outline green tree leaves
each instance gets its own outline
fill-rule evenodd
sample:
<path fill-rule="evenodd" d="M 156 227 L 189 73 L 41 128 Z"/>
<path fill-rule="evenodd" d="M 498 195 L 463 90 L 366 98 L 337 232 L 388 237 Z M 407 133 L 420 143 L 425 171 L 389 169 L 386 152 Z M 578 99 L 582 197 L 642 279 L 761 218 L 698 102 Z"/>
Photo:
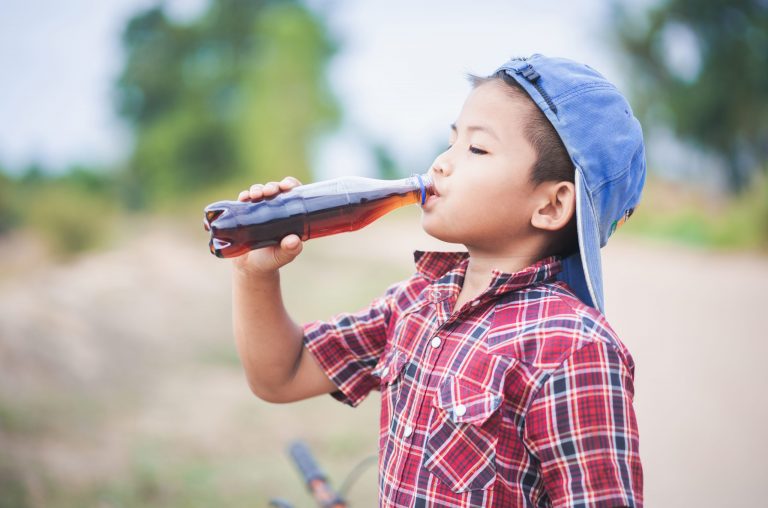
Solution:
<path fill-rule="evenodd" d="M 727 180 L 732 191 L 743 190 L 768 157 L 768 3 L 761 0 L 665 0 L 643 15 L 631 14 L 619 2 L 615 3 L 615 30 L 634 70 L 633 93 L 637 100 L 638 112 L 647 122 L 660 122 L 669 126 L 677 135 L 701 148 L 714 151 L 726 161 Z"/>
<path fill-rule="evenodd" d="M 340 113 L 325 78 L 326 65 L 335 52 L 335 46 L 321 21 L 297 1 L 259 2 L 239 0 L 214 0 L 202 16 L 190 23 L 180 24 L 168 18 L 160 6 L 135 15 L 123 34 L 127 61 L 117 84 L 117 109 L 133 130 L 134 144 L 126 185 L 129 202 L 141 206 L 172 200 L 178 195 L 236 179 L 246 184 L 280 178 L 289 174 L 305 180 L 309 179 L 308 147 L 314 136 L 336 124 Z"/>

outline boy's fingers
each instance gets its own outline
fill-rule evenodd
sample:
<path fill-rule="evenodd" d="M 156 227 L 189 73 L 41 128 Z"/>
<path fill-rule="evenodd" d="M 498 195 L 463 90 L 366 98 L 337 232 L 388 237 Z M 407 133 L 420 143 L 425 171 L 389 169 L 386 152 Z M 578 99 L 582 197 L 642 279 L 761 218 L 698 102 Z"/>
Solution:
<path fill-rule="evenodd" d="M 288 235 L 282 239 L 279 248 L 273 250 L 276 266 L 282 266 L 292 261 L 301 251 L 303 247 L 301 240 L 297 235 Z"/>
<path fill-rule="evenodd" d="M 250 199 L 250 191 L 248 190 L 244 190 L 239 193 L 238 197 L 238 201 L 249 201 Z"/>
<path fill-rule="evenodd" d="M 243 191 L 238 198 L 239 200 L 244 201 L 249 200 L 256 201 L 266 197 L 270 197 L 279 193 L 289 190 L 294 187 L 301 185 L 301 182 L 297 179 L 293 177 L 287 177 L 279 182 L 272 181 L 265 184 L 253 184 L 248 191 Z M 247 195 L 245 199 L 240 196 L 244 196 Z"/>
<path fill-rule="evenodd" d="M 263 192 L 264 196 L 271 196 L 276 194 L 280 192 L 279 184 L 276 182 L 272 181 L 263 186 Z"/>
<path fill-rule="evenodd" d="M 251 200 L 257 200 L 262 198 L 263 196 L 263 190 L 264 186 L 261 184 L 254 184 L 250 187 L 249 191 Z"/>
<path fill-rule="evenodd" d="M 301 246 L 301 240 L 297 235 L 293 234 L 285 237 L 281 242 L 281 247 L 286 250 L 290 251 L 294 251 Z"/>
<path fill-rule="evenodd" d="M 301 185 L 301 182 L 297 179 L 293 177 L 288 176 L 279 182 L 279 186 L 281 191 L 286 191 Z"/>

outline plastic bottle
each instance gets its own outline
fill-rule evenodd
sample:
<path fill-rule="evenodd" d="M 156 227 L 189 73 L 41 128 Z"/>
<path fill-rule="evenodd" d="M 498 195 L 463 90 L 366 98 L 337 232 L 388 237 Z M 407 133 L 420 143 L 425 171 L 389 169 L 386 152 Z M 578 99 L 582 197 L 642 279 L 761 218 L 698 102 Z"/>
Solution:
<path fill-rule="evenodd" d="M 392 210 L 411 204 L 424 204 L 428 196 L 433 194 L 431 178 L 426 173 L 399 180 L 382 180 L 360 177 L 345 177 L 299 186 L 290 190 L 256 202 L 220 201 L 208 205 L 204 210 L 204 228 L 210 232 L 210 252 L 221 258 L 236 257 L 250 250 L 277 244 L 288 234 L 296 234 L 303 240 L 361 229 Z"/>

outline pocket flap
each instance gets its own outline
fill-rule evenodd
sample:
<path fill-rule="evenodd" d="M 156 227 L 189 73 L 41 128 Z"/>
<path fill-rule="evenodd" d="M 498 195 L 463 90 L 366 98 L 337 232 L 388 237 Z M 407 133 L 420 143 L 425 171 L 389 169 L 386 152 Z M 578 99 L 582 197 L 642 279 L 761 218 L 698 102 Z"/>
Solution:
<path fill-rule="evenodd" d="M 383 358 L 372 372 L 373 375 L 379 377 L 383 383 L 390 383 L 397 378 L 407 362 L 408 358 L 406 354 L 396 349 L 392 349 Z"/>
<path fill-rule="evenodd" d="M 436 404 L 450 415 L 453 423 L 470 423 L 483 424 L 500 406 L 503 398 L 497 393 L 473 387 L 466 383 L 462 382 L 453 375 L 441 382 L 436 397 Z"/>

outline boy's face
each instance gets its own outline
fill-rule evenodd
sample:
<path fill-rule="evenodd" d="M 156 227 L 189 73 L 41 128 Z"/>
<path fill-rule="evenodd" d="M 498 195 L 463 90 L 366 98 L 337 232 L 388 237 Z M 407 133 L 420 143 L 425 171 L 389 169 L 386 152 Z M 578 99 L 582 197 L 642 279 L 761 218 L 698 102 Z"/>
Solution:
<path fill-rule="evenodd" d="M 526 247 L 525 242 L 534 231 L 531 222 L 534 205 L 534 187 L 530 180 L 530 173 L 537 156 L 524 135 L 527 115 L 533 105 L 520 98 L 512 97 L 503 82 L 492 81 L 479 86 L 470 93 L 450 133 L 449 148 L 436 158 L 430 170 L 438 195 L 430 198 L 423 207 L 422 226 L 427 233 L 443 241 L 465 244 L 468 248 L 513 255 Z"/>

